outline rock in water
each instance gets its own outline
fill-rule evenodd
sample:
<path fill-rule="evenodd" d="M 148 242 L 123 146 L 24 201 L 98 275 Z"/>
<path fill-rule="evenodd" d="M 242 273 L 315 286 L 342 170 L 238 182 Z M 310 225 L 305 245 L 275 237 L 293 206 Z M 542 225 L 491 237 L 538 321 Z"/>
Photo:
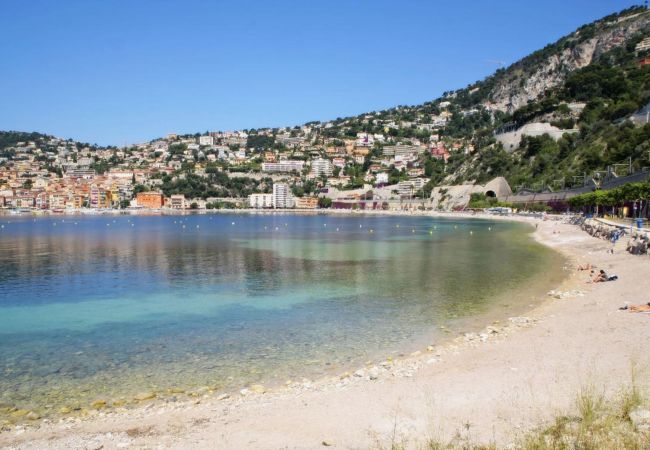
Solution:
<path fill-rule="evenodd" d="M 250 391 L 251 391 L 258 394 L 263 394 L 266 392 L 266 388 L 262 385 L 258 384 L 255 384 L 250 386 Z"/>
<path fill-rule="evenodd" d="M 134 398 L 139 401 L 142 401 L 152 399 L 156 397 L 156 394 L 153 392 L 144 392 L 146 393 L 141 393 L 135 396 Z"/>
<path fill-rule="evenodd" d="M 105 400 L 96 400 L 91 403 L 91 407 L 95 409 L 102 409 L 106 407 L 107 403 Z"/>

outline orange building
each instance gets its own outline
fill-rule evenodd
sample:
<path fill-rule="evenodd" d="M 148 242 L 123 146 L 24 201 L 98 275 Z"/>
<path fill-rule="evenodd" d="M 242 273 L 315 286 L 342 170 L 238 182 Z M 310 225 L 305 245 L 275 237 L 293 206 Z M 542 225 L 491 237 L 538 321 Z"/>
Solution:
<path fill-rule="evenodd" d="M 138 206 L 153 209 L 157 209 L 162 208 L 164 203 L 163 194 L 158 192 L 139 192 L 136 197 Z"/>
<path fill-rule="evenodd" d="M 318 198 L 316 197 L 298 197 L 294 199 L 295 204 L 295 208 L 300 209 L 313 209 L 317 208 L 318 204 Z"/>

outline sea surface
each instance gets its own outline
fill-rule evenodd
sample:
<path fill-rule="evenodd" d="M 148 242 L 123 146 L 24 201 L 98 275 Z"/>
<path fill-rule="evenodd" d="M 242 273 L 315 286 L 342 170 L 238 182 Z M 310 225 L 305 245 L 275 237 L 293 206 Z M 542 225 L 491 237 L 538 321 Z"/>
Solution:
<path fill-rule="evenodd" d="M 297 214 L 218 214 L 205 215 L 0 217 L 0 419 L 15 419 L 11 408 L 37 411 L 43 417 L 56 415 L 62 409 L 82 410 L 98 399 L 130 402 L 138 393 L 149 392 L 171 399 L 182 391 L 233 391 L 255 383 L 274 385 L 288 380 L 337 374 L 389 356 L 396 357 L 486 324 L 486 320 L 517 315 L 539 300 L 540 294 L 562 278 L 562 257 L 531 240 L 529 226 L 499 221 L 386 216 Z"/>

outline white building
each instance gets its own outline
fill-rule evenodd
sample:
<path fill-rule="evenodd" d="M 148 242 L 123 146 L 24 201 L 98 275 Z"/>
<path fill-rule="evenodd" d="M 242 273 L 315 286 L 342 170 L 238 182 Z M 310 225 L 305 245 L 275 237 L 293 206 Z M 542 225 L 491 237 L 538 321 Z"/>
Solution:
<path fill-rule="evenodd" d="M 269 194 L 260 193 L 254 194 L 249 195 L 249 204 L 251 208 L 271 208 L 274 206 L 273 199 L 275 194 Z"/>
<path fill-rule="evenodd" d="M 272 198 L 273 208 L 288 208 L 293 207 L 293 200 L 291 192 L 288 184 L 284 183 L 274 183 L 273 187 L 273 191 Z"/>
<path fill-rule="evenodd" d="M 403 157 L 409 155 L 416 155 L 424 153 L 425 149 L 426 148 L 418 146 L 410 145 L 396 145 L 392 146 L 387 146 L 383 147 L 383 156 L 392 156 L 396 157 L 401 156 Z"/>
<path fill-rule="evenodd" d="M 381 172 L 376 174 L 376 178 L 375 183 L 376 185 L 383 184 L 388 184 L 389 178 L 389 177 L 388 173 L 384 172 Z"/>
<path fill-rule="evenodd" d="M 411 197 L 415 194 L 416 190 L 415 185 L 416 184 L 411 181 L 402 181 L 397 184 L 397 193 L 402 197 Z"/>
<path fill-rule="evenodd" d="M 324 176 L 328 177 L 332 175 L 332 171 L 333 169 L 332 164 L 328 159 L 319 158 L 312 161 L 312 174 L 316 177 Z"/>
<path fill-rule="evenodd" d="M 301 172 L 304 165 L 304 161 L 294 160 L 285 160 L 287 161 L 274 162 L 276 163 L 266 162 L 262 163 L 262 171 L 265 172 L 294 172 L 292 171 Z"/>
<path fill-rule="evenodd" d="M 199 139 L 199 144 L 202 146 L 210 146 L 214 145 L 214 138 L 211 136 L 200 136 Z"/>
<path fill-rule="evenodd" d="M 187 206 L 185 196 L 181 194 L 177 194 L 179 195 L 171 195 L 169 203 L 169 207 L 173 209 L 186 209 Z"/>

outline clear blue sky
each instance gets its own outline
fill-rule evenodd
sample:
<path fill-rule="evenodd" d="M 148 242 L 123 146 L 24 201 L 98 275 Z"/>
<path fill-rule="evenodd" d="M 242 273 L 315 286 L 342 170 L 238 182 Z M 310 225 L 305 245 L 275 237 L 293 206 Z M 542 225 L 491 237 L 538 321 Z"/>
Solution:
<path fill-rule="evenodd" d="M 501 60 L 509 64 L 586 23 L 639 2 L 604 0 L 485 1 L 481 0 L 431 1 L 281 1 L 122 0 L 3 0 L 0 7 L 0 129 L 43 132 L 93 143 L 118 145 L 145 141 L 172 132 L 197 132 L 271 126 L 292 126 L 312 120 L 325 120 L 403 104 L 415 104 L 436 98 L 444 91 L 460 88 L 493 72 L 498 67 L 490 60 Z"/>

